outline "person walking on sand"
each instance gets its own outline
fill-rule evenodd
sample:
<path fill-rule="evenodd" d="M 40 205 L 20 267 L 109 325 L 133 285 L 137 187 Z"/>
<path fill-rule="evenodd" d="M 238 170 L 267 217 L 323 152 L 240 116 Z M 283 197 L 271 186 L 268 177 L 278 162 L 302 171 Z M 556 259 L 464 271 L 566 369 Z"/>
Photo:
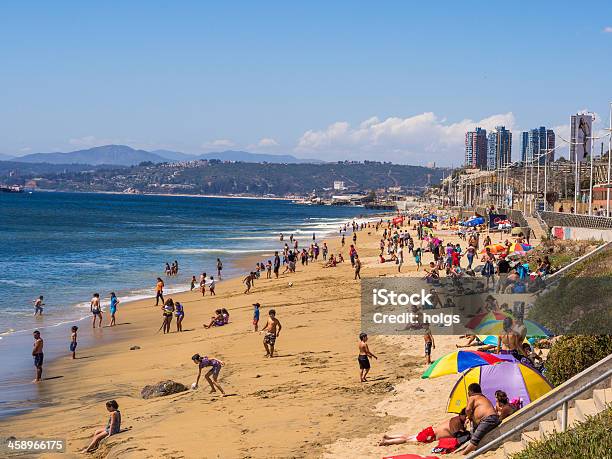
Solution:
<path fill-rule="evenodd" d="M 275 251 L 274 254 L 273 269 L 276 280 L 279 276 L 280 263 L 281 265 L 280 257 L 278 251 Z"/>
<path fill-rule="evenodd" d="M 164 303 L 164 299 L 163 294 L 164 283 L 162 279 L 159 277 L 157 278 L 156 289 L 156 306 L 159 306 L 159 302 L 161 299 L 162 304 Z"/>
<path fill-rule="evenodd" d="M 355 280 L 360 279 L 361 279 L 360 274 L 361 267 L 362 265 L 360 260 L 357 254 L 355 254 L 354 259 L 354 267 L 355 271 L 354 278 Z"/>
<path fill-rule="evenodd" d="M 71 340 L 69 348 L 71 353 L 72 353 L 72 359 L 76 359 L 77 338 L 77 336 L 78 326 L 72 326 L 71 329 Z"/>
<path fill-rule="evenodd" d="M 432 364 L 431 358 L 431 354 L 432 348 L 435 349 L 435 343 L 434 338 L 431 332 L 429 324 L 425 324 L 424 339 L 425 344 L 425 348 L 426 364 Z"/>
<path fill-rule="evenodd" d="M 222 280 L 221 279 L 221 274 L 223 267 L 223 265 L 220 259 L 221 258 L 217 258 L 217 263 L 216 263 L 218 279 Z"/>
<path fill-rule="evenodd" d="M 31 382 L 35 383 L 39 383 L 42 379 L 43 364 L 44 356 L 43 349 L 44 343 L 41 337 L 40 331 L 36 330 L 33 332 L 34 342 L 32 354 L 34 361 L 34 365 L 36 369 L 36 378 Z"/>
<path fill-rule="evenodd" d="M 177 332 L 181 332 L 183 331 L 182 326 L 182 322 L 184 318 L 184 310 L 183 306 L 178 300 L 175 304 L 175 312 L 176 320 Z"/>
<path fill-rule="evenodd" d="M 43 306 L 45 305 L 43 301 L 43 297 L 42 295 L 33 301 L 34 307 L 35 309 L 34 316 L 43 314 Z"/>
<path fill-rule="evenodd" d="M 213 276 L 211 274 L 209 284 L 209 291 L 211 296 L 216 296 L 215 289 L 216 283 Z"/>
<path fill-rule="evenodd" d="M 114 292 L 111 292 L 110 297 L 110 303 L 109 310 L 111 315 L 111 319 L 109 324 L 109 328 L 111 326 L 115 326 L 116 324 L 116 317 L 115 317 L 117 310 L 117 306 L 120 302 L 116 296 Z"/>
<path fill-rule="evenodd" d="M 95 450 L 98 446 L 101 440 L 107 437 L 117 434 L 121 431 L 121 412 L 118 410 L 119 406 L 115 400 L 106 401 L 106 408 L 110 414 L 106 427 L 95 431 L 91 442 L 88 447 L 81 451 L 83 453 L 89 453 Z"/>
<path fill-rule="evenodd" d="M 96 319 L 99 319 L 99 328 L 103 327 L 102 326 L 102 313 L 99 293 L 94 293 L 92 298 L 90 302 L 90 310 L 93 316 L 93 323 L 92 321 L 93 328 L 96 328 Z"/>
<path fill-rule="evenodd" d="M 253 313 L 253 321 L 254 331 L 257 332 L 258 330 L 258 324 L 260 316 L 260 304 L 258 303 L 253 303 L 254 310 Z"/>
<path fill-rule="evenodd" d="M 264 346 L 266 350 L 266 357 L 272 358 L 274 357 L 273 353 L 274 353 L 275 342 L 280 333 L 282 327 L 280 321 L 276 317 L 276 313 L 274 309 L 269 310 L 269 317 L 265 326 L 261 331 L 265 333 L 263 341 Z"/>
<path fill-rule="evenodd" d="M 358 360 L 360 371 L 360 382 L 368 382 L 366 377 L 369 372 L 371 368 L 369 358 L 370 357 L 377 359 L 377 357 L 370 351 L 367 343 L 368 339 L 367 334 L 362 332 L 359 336 L 359 351 Z"/>
<path fill-rule="evenodd" d="M 198 354 L 192 355 L 192 360 L 198 367 L 198 375 L 195 383 L 192 385 L 192 389 L 197 389 L 203 368 L 208 367 L 212 368 L 204 375 L 211 388 L 210 393 L 215 393 L 217 388 L 225 397 L 226 394 L 220 385 L 217 380 L 222 366 L 225 365 L 223 361 L 205 356 L 203 357 Z"/>

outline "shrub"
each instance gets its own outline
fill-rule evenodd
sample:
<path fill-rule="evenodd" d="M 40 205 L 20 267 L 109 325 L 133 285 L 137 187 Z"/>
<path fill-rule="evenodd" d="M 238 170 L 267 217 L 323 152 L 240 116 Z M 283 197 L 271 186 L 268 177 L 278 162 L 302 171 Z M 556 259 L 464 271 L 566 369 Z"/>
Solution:
<path fill-rule="evenodd" d="M 556 386 L 564 382 L 612 353 L 612 335 L 577 335 L 573 336 L 562 336 L 553 346 L 546 361 L 546 376 L 550 383 Z"/>
<path fill-rule="evenodd" d="M 610 457 L 612 449 L 612 414 L 612 408 L 608 408 L 594 417 L 589 417 L 586 421 L 567 431 L 550 435 L 543 440 L 530 443 L 523 451 L 511 456 L 512 459 L 545 459 L 602 458 Z"/>

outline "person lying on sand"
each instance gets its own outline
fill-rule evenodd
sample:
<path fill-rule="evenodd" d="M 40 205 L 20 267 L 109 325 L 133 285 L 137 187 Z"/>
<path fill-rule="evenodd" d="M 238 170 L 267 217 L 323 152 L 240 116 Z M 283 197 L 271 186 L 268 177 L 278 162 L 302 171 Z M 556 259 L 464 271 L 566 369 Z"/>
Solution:
<path fill-rule="evenodd" d="M 456 345 L 457 348 L 462 348 L 476 346 L 482 346 L 483 344 L 477 336 L 478 335 L 470 334 L 467 334 L 460 336 L 459 339 L 468 339 L 467 343 L 463 345 L 457 344 Z"/>
<path fill-rule="evenodd" d="M 83 450 L 82 453 L 88 453 L 94 451 L 98 446 L 100 441 L 105 438 L 119 433 L 121 429 L 121 414 L 118 408 L 118 403 L 114 400 L 106 401 L 106 408 L 110 413 L 109 419 L 105 428 L 96 430 L 94 433 L 92 440 L 88 447 Z"/>
<path fill-rule="evenodd" d="M 465 408 L 458 415 L 446 420 L 435 426 L 431 426 L 427 427 L 420 432 L 413 435 L 401 434 L 389 435 L 385 434 L 378 446 L 384 446 L 401 444 L 409 442 L 431 443 L 442 438 L 453 438 L 456 434 L 465 430 L 465 425 L 467 418 Z"/>

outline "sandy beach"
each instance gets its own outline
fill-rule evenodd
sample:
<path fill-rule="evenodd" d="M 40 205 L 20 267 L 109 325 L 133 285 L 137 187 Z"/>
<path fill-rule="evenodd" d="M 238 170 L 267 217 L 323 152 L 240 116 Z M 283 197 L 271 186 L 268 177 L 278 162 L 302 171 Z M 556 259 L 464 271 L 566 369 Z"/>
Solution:
<path fill-rule="evenodd" d="M 396 453 L 430 453 L 432 445 L 376 446 L 385 431 L 414 433 L 449 416 L 445 412 L 447 396 L 457 376 L 426 380 L 419 379 L 425 367 L 422 336 L 371 337 L 370 348 L 379 358 L 373 361 L 368 383 L 360 383 L 356 358 L 360 320 L 360 286 L 348 261 L 348 239 L 342 252 L 347 261 L 334 268 L 324 268 L 321 261 L 298 267 L 296 273 L 281 275 L 281 279 L 258 279 L 250 294 L 245 295 L 241 277 L 219 282 L 215 298 L 195 292 L 171 295 L 185 306 L 184 332 L 167 334 L 156 333 L 162 322 L 161 312 L 151 299 L 120 305 L 116 327 L 91 330 L 85 321 L 78 332 L 99 338 L 95 346 L 78 348 L 78 360 L 62 359 L 44 367 L 46 380 L 38 386 L 41 396 L 53 401 L 49 406 L 0 422 L 0 431 L 6 436 L 67 439 L 66 457 L 83 457 L 77 452 L 86 446 L 94 429 L 105 426 L 108 416 L 103 402 L 116 398 L 123 417 L 122 427 L 130 429 L 104 441 L 90 457 L 133 458 L 252 458 L 275 457 L 373 458 Z M 229 396 L 212 395 L 203 379 L 198 390 L 145 400 L 139 395 L 143 386 L 169 379 L 189 385 L 196 380 L 197 368 L 190 359 L 195 352 L 225 361 L 218 380 Z M 362 276 L 398 275 L 395 264 L 377 264 L 379 236 L 372 227 L 358 232 L 357 248 L 363 263 Z M 264 358 L 263 334 L 253 332 L 252 319 L 254 302 L 262 303 L 260 326 L 264 325 L 269 309 L 274 308 L 283 327 L 276 344 L 278 355 L 273 359 Z M 231 314 L 228 326 L 204 329 L 215 309 L 225 307 Z M 456 337 L 436 337 L 435 358 L 455 349 Z M 408 255 L 401 276 L 416 276 L 414 258 Z M 340 238 L 327 239 L 331 254 L 339 252 Z M 453 236 L 439 232 L 445 241 L 457 241 Z M 181 273 L 187 279 L 193 273 Z M 494 451 L 486 457 L 498 457 Z M 67 327 L 66 348 L 70 335 Z"/>

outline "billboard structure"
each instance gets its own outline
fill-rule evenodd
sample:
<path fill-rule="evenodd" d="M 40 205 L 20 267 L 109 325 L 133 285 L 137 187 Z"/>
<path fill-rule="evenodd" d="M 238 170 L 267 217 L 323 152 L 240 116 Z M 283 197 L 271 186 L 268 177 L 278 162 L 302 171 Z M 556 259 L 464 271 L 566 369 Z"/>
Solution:
<path fill-rule="evenodd" d="M 591 144 L 593 117 L 591 114 L 577 114 L 571 116 L 571 132 L 570 155 L 570 160 L 580 162 L 586 161 L 590 158 L 591 152 Z"/>

